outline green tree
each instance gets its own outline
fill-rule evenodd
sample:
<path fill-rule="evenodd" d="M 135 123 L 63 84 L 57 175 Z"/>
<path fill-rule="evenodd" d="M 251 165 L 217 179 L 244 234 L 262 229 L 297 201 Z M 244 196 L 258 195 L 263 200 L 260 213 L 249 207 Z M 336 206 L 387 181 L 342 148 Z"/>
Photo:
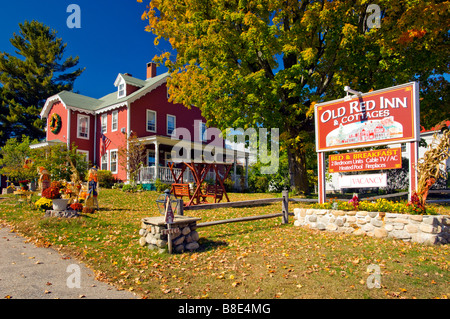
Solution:
<path fill-rule="evenodd" d="M 37 176 L 36 166 L 34 164 L 34 151 L 30 147 L 31 142 L 29 137 L 25 136 L 20 140 L 16 138 L 10 138 L 0 150 L 0 174 L 7 176 L 8 178 L 17 182 L 21 180 L 34 180 Z"/>
<path fill-rule="evenodd" d="M 61 38 L 57 38 L 56 31 L 37 21 L 26 22 L 19 24 L 20 32 L 10 39 L 11 44 L 16 48 L 15 55 L 4 52 L 0 53 L 0 145 L 4 145 L 6 140 L 12 137 L 21 137 L 23 133 L 33 138 L 41 139 L 45 136 L 43 120 L 39 119 L 39 114 L 47 98 L 63 90 L 72 90 L 75 79 L 85 70 L 79 68 L 72 71 L 69 70 L 77 66 L 79 58 L 70 57 L 66 59 L 63 57 L 67 44 L 63 43 Z"/>
<path fill-rule="evenodd" d="M 280 127 L 280 139 L 288 154 L 291 186 L 308 193 L 308 152 L 314 140 L 314 103 L 344 97 L 343 85 L 348 85 L 354 89 L 365 92 L 415 80 L 425 84 L 435 76 L 449 72 L 448 51 L 449 1 L 375 0 L 381 10 L 381 27 L 368 28 L 373 12 L 367 12 L 369 1 L 363 0 L 344 1 L 276 0 L 207 1 L 203 0 L 152 0 L 141 18 L 149 20 L 148 30 L 156 35 L 156 44 L 163 38 L 168 40 L 177 53 L 174 59 L 168 51 L 156 57 L 155 61 L 169 68 L 172 77 L 168 81 L 171 100 L 189 106 L 194 105 L 200 108 L 209 125 L 223 130 L 227 127 Z M 436 103 L 427 103 L 427 108 L 440 108 Z"/>
<path fill-rule="evenodd" d="M 35 151 L 33 157 L 36 167 L 45 167 L 50 174 L 52 180 L 81 181 L 85 180 L 88 169 L 89 163 L 85 161 L 85 155 L 81 153 L 77 152 L 77 146 L 73 143 L 69 150 L 66 144 L 48 146 Z"/>

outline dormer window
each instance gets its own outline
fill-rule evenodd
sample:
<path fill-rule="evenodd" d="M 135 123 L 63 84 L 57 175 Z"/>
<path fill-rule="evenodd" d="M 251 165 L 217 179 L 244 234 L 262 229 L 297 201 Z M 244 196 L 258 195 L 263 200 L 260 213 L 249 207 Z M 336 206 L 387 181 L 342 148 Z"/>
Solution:
<path fill-rule="evenodd" d="M 125 95 L 125 83 L 120 83 L 118 87 L 118 98 L 124 97 Z"/>

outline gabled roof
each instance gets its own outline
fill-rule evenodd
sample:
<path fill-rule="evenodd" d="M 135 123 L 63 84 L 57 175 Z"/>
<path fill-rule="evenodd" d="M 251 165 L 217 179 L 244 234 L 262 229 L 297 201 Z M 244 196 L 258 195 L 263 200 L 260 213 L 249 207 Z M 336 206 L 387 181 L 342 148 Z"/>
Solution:
<path fill-rule="evenodd" d="M 166 82 L 169 75 L 167 72 L 144 81 L 124 74 L 119 74 L 117 78 L 122 77 L 127 83 L 141 88 L 123 98 L 117 98 L 117 91 L 109 94 L 98 99 L 67 91 L 63 91 L 53 96 L 48 98 L 40 114 L 40 118 L 46 118 L 54 102 L 59 101 L 63 104 L 66 109 L 71 109 L 90 114 L 102 113 L 116 107 L 126 105 L 133 102 Z"/>
<path fill-rule="evenodd" d="M 117 86 L 119 82 L 120 78 L 123 78 L 126 84 L 127 84 L 139 87 L 143 87 L 146 85 L 146 81 L 139 79 L 133 77 L 127 74 L 125 74 L 119 73 L 118 77 L 117 77 L 115 82 L 114 85 Z"/>

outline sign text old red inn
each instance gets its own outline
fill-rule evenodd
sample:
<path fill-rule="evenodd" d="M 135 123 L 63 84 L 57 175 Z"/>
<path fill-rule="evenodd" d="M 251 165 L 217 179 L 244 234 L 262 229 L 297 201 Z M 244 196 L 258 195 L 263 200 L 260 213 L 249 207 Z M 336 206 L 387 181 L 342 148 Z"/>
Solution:
<path fill-rule="evenodd" d="M 416 82 L 404 84 L 363 94 L 349 96 L 345 98 L 317 104 L 315 108 L 316 140 L 316 150 L 318 154 L 319 186 L 319 202 L 325 202 L 325 163 L 323 152 L 343 150 L 399 143 L 407 143 L 410 154 L 410 192 L 415 189 L 417 178 L 413 164 L 417 163 L 418 144 L 420 128 L 418 86 Z"/>
<path fill-rule="evenodd" d="M 418 109 L 415 105 L 416 95 L 413 82 L 406 85 L 397 86 L 388 89 L 370 92 L 347 101 L 342 99 L 316 105 L 316 148 L 317 152 L 390 144 L 417 140 L 419 131 L 418 120 Z"/>

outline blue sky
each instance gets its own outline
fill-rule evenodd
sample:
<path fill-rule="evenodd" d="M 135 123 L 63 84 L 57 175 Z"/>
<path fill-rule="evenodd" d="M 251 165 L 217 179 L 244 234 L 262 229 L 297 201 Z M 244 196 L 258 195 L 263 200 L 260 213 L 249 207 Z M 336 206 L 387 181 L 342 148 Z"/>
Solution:
<path fill-rule="evenodd" d="M 98 98 L 115 91 L 114 82 L 119 73 L 131 73 L 134 77 L 146 79 L 146 63 L 151 61 L 155 55 L 159 55 L 165 50 L 171 50 L 170 45 L 161 41 L 157 48 L 153 45 L 154 35 L 144 30 L 148 21 L 142 21 L 140 17 L 145 10 L 148 2 L 138 3 L 134 0 L 46 0 L 40 1 L 22 0 L 20 1 L 2 1 L 0 9 L 0 52 L 6 52 L 14 54 L 14 48 L 9 41 L 14 32 L 19 33 L 19 23 L 26 21 L 37 20 L 57 31 L 57 35 L 67 44 L 65 57 L 71 56 L 80 56 L 78 67 L 86 67 L 85 71 L 75 82 L 74 90 L 91 97 Z M 78 4 L 81 10 L 81 28 L 68 28 L 66 19 L 72 14 L 67 12 L 67 7 L 71 4 Z M 158 75 L 167 71 L 164 67 L 158 67 Z"/>
<path fill-rule="evenodd" d="M 79 67 L 86 67 L 85 71 L 75 82 L 74 91 L 91 97 L 98 98 L 115 91 L 114 82 L 118 73 L 129 73 L 138 78 L 145 79 L 146 75 L 146 63 L 151 61 L 153 57 L 171 49 L 170 45 L 162 39 L 156 48 L 153 43 L 154 35 L 144 30 L 147 22 L 140 19 L 149 1 L 145 0 L 141 4 L 134 0 L 44 0 L 40 1 L 32 0 L 15 1 L 2 1 L 0 9 L 0 52 L 14 53 L 14 48 L 8 40 L 19 31 L 18 24 L 28 20 L 37 20 L 57 31 L 57 35 L 67 44 L 66 56 L 80 56 Z M 81 28 L 68 28 L 67 20 L 71 13 L 66 11 L 69 4 L 78 4 L 81 10 Z M 164 67 L 158 67 L 158 75 L 167 71 Z M 447 73 L 446 78 L 450 78 Z"/>

